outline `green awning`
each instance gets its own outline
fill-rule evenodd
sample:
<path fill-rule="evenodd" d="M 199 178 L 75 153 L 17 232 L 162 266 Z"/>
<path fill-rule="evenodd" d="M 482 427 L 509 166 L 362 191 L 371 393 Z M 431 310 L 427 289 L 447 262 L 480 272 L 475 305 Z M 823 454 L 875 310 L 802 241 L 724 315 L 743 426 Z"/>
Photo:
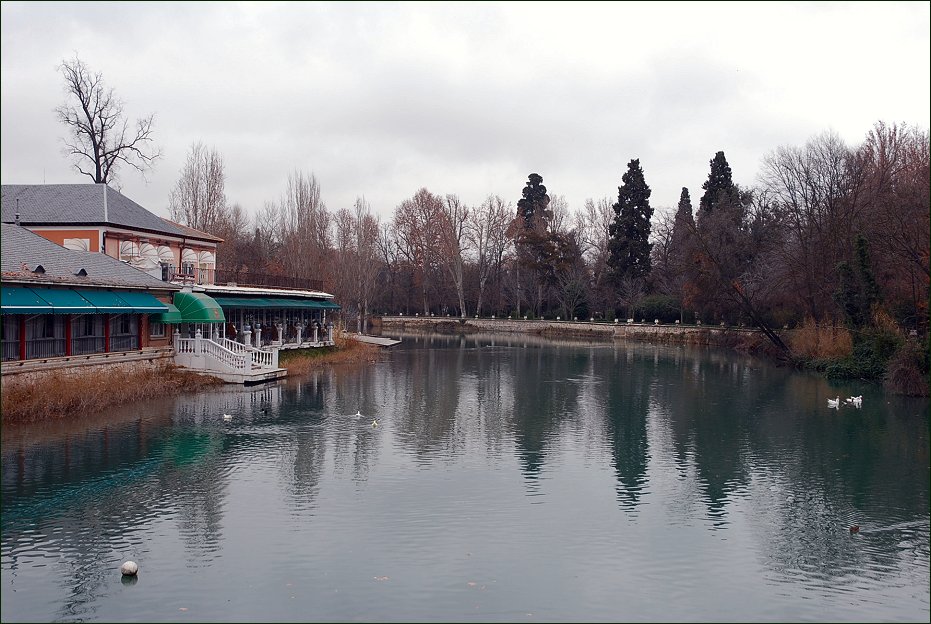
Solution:
<path fill-rule="evenodd" d="M 59 314 L 71 313 L 78 314 L 94 314 L 98 313 L 97 308 L 90 302 L 75 291 L 70 289 L 35 289 L 34 287 L 33 291 L 44 300 L 51 304 L 53 308 L 52 313 Z"/>
<path fill-rule="evenodd" d="M 222 309 L 214 299 L 202 293 L 196 292 L 182 292 L 174 293 L 174 304 L 178 309 L 182 317 L 182 322 L 201 323 L 225 322 L 226 319 Z"/>
<path fill-rule="evenodd" d="M 133 311 L 139 313 L 161 313 L 169 311 L 166 304 L 160 301 L 150 293 L 143 292 L 121 291 L 118 296 L 133 308 Z"/>
<path fill-rule="evenodd" d="M 263 308 L 270 307 L 266 298 L 243 298 L 219 296 L 214 296 L 213 298 L 217 303 L 223 307 L 236 308 Z"/>
<path fill-rule="evenodd" d="M 313 307 L 304 302 L 306 300 L 299 300 L 279 298 L 269 298 L 270 305 L 267 307 L 271 307 L 281 309 L 307 309 Z"/>
<path fill-rule="evenodd" d="M 323 309 L 340 309 L 341 306 L 332 301 L 326 300 L 321 301 L 316 301 L 319 307 Z"/>
<path fill-rule="evenodd" d="M 95 306 L 100 313 L 133 313 L 133 308 L 112 291 L 102 290 L 78 290 L 74 291 Z"/>
<path fill-rule="evenodd" d="M 181 313 L 175 305 L 171 304 L 163 304 L 167 306 L 168 311 L 161 313 L 152 315 L 152 320 L 167 324 L 175 324 L 183 322 L 183 319 Z"/>
<path fill-rule="evenodd" d="M 33 291 L 29 288 L 16 286 L 3 286 L 0 290 L 0 308 L 3 314 L 34 314 L 53 313 L 52 305 L 40 297 Z"/>

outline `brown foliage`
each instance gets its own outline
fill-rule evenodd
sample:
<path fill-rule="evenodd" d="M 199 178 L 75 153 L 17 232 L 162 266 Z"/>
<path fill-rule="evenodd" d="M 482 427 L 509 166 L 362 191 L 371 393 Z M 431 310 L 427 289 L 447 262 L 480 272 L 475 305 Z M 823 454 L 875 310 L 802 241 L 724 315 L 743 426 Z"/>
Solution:
<path fill-rule="evenodd" d="M 849 356 L 852 351 L 852 339 L 849 331 L 845 327 L 834 325 L 817 325 L 810 316 L 805 321 L 802 327 L 792 331 L 789 337 L 789 346 L 794 356 L 806 359 L 839 359 Z"/>
<path fill-rule="evenodd" d="M 39 381 L 4 379 L 2 383 L 2 419 L 4 423 L 23 422 L 71 418 L 96 412 L 117 405 L 196 390 L 224 383 L 217 378 L 184 370 L 172 365 L 166 365 L 154 370 L 137 371 L 127 373 L 123 371 L 101 371 L 83 372 L 78 370 L 67 372 L 62 371 L 50 374 Z"/>

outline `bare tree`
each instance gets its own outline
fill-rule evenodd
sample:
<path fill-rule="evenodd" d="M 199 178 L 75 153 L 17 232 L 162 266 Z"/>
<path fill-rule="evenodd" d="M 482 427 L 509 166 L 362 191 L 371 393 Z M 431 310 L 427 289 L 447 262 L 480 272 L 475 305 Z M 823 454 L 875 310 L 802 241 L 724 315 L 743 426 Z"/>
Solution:
<path fill-rule="evenodd" d="M 208 149 L 202 142 L 196 141 L 192 146 L 175 187 L 169 195 L 169 207 L 172 219 L 196 229 L 215 234 L 222 223 L 229 218 L 225 192 L 225 166 L 221 155 L 214 148 Z"/>
<path fill-rule="evenodd" d="M 566 234 L 570 225 L 570 213 L 568 203 L 564 195 L 552 195 L 549 203 L 548 208 L 551 213 L 549 227 L 552 234 Z"/>
<path fill-rule="evenodd" d="M 514 206 L 496 195 L 489 195 L 479 207 L 469 213 L 467 233 L 471 248 L 474 252 L 478 278 L 478 295 L 475 313 L 481 315 L 486 287 L 490 278 L 500 273 L 506 250 L 510 241 L 506 234 L 507 227 L 511 220 Z"/>
<path fill-rule="evenodd" d="M 852 258 L 855 233 L 860 229 L 863 204 L 860 196 L 863 183 L 860 166 L 853 157 L 853 151 L 845 145 L 837 134 L 828 132 L 812 138 L 802 148 L 780 147 L 764 159 L 761 177 L 763 187 L 769 192 L 785 214 L 789 236 L 782 250 L 782 260 L 792 281 L 791 290 L 796 293 L 807 314 L 818 323 L 833 306 L 831 294 L 836 287 L 835 268 L 839 262 Z"/>
<path fill-rule="evenodd" d="M 462 319 L 466 317 L 463 281 L 463 255 L 468 243 L 466 232 L 470 209 L 462 203 L 459 197 L 453 194 L 447 194 L 439 215 L 439 258 L 454 284 L 458 298 L 460 315 Z"/>
<path fill-rule="evenodd" d="M 438 263 L 439 235 L 439 224 L 443 208 L 443 199 L 429 192 L 426 188 L 420 188 L 411 199 L 404 200 L 395 210 L 394 219 L 394 228 L 397 238 L 398 249 L 414 270 L 414 280 L 420 287 L 424 315 L 429 314 L 429 304 L 427 293 L 431 286 Z"/>
<path fill-rule="evenodd" d="M 286 190 L 280 202 L 278 227 L 283 253 L 281 260 L 285 272 L 291 276 L 303 278 L 318 279 L 324 282 L 326 288 L 336 290 L 331 272 L 334 268 L 328 260 L 332 250 L 332 243 L 330 234 L 332 217 L 321 198 L 320 186 L 313 174 L 306 174 L 300 171 L 294 171 L 288 178 Z"/>
<path fill-rule="evenodd" d="M 132 128 L 124 115 L 123 102 L 114 96 L 113 90 L 106 87 L 101 73 L 94 73 L 76 56 L 72 61 L 63 61 L 59 67 L 64 79 L 68 101 L 55 109 L 56 117 L 68 128 L 69 136 L 65 141 L 66 151 L 73 159 L 73 165 L 78 172 L 88 176 L 96 183 L 108 183 L 115 180 L 118 167 L 123 164 L 133 167 L 143 175 L 151 169 L 160 155 L 160 149 L 153 143 L 153 129 L 154 113 L 137 120 Z"/>
<path fill-rule="evenodd" d="M 615 217 L 613 209 L 613 198 L 603 197 L 596 202 L 590 198 L 586 200 L 583 209 L 575 214 L 575 228 L 582 254 L 590 268 L 592 283 L 592 296 L 590 300 L 592 305 L 606 312 L 609 305 L 613 308 L 613 290 L 608 281 L 608 265 L 610 232 L 609 228 Z"/>

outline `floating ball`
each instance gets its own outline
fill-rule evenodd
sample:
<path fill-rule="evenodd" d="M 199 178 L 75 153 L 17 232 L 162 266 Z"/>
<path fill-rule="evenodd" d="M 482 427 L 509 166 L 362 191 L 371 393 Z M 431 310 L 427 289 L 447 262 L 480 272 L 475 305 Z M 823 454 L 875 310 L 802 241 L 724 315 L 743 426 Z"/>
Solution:
<path fill-rule="evenodd" d="M 121 574 L 125 576 L 135 576 L 138 571 L 138 566 L 136 562 L 132 561 L 126 561 L 121 565 L 120 570 Z"/>

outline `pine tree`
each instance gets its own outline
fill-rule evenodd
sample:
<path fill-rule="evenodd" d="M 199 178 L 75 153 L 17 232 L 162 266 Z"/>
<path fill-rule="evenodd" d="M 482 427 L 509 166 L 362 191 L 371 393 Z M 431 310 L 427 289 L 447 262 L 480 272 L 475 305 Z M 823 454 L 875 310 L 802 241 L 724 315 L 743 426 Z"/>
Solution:
<path fill-rule="evenodd" d="M 699 209 L 703 213 L 709 213 L 717 206 L 722 203 L 729 203 L 738 200 L 738 191 L 732 180 L 732 173 L 723 151 L 718 151 L 715 156 L 710 162 L 710 172 L 707 180 L 702 187 L 705 191 L 700 201 Z"/>
<path fill-rule="evenodd" d="M 650 272 L 650 253 L 653 244 L 649 242 L 650 222 L 653 212 L 648 201 L 652 191 L 646 183 L 638 159 L 632 159 L 628 165 L 628 170 L 622 177 L 623 185 L 619 187 L 618 202 L 614 204 L 615 218 L 609 229 L 609 255 L 608 263 L 613 272 L 614 280 L 616 284 L 625 279 L 642 279 Z"/>

